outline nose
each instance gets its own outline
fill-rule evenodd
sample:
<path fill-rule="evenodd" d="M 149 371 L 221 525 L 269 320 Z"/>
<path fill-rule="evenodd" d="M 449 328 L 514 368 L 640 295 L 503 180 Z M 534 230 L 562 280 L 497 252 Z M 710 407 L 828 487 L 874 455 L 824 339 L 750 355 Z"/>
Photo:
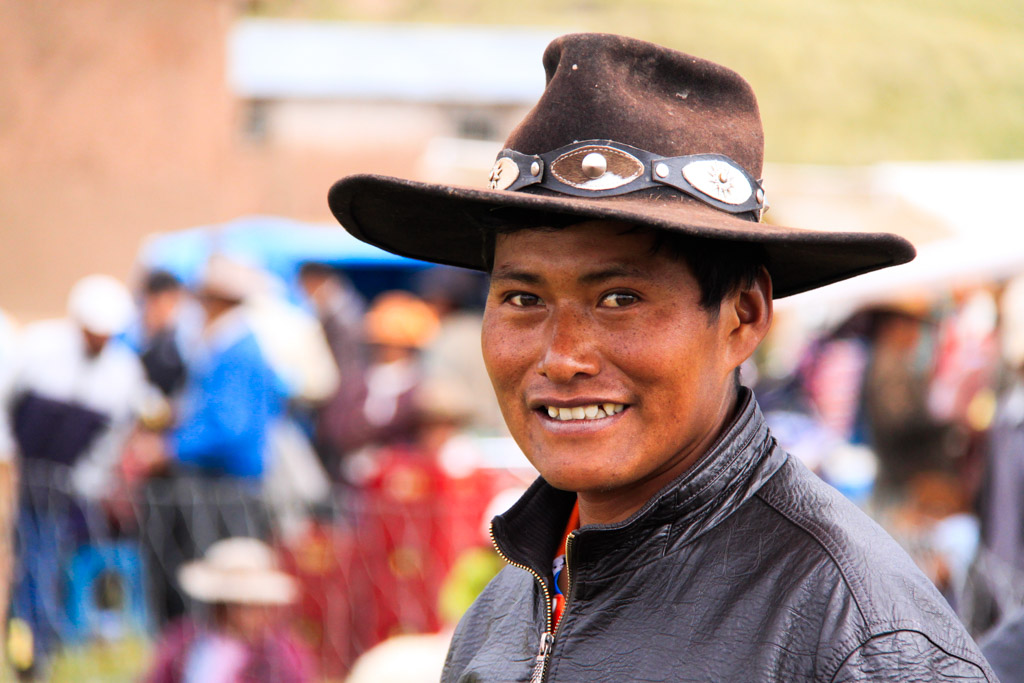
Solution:
<path fill-rule="evenodd" d="M 599 356 L 590 327 L 587 323 L 586 316 L 576 311 L 565 310 L 554 313 L 549 319 L 545 345 L 538 364 L 538 372 L 553 382 L 561 384 L 569 383 L 575 379 L 596 375 L 600 369 Z"/>

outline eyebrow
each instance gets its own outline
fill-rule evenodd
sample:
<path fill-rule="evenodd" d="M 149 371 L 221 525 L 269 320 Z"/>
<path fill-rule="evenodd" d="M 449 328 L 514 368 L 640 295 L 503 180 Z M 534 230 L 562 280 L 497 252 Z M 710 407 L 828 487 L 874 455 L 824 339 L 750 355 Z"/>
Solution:
<path fill-rule="evenodd" d="M 594 284 L 602 282 L 609 279 L 630 277 L 635 278 L 644 276 L 644 272 L 639 268 L 622 264 L 616 264 L 600 270 L 586 273 L 578 279 L 583 284 Z"/>
<path fill-rule="evenodd" d="M 577 280 L 582 284 L 596 284 L 613 278 L 630 277 L 644 277 L 644 271 L 638 267 L 621 264 L 617 264 L 598 270 L 584 273 Z M 535 285 L 543 283 L 543 279 L 540 275 L 514 266 L 500 266 L 491 273 L 491 281 L 511 281 Z"/>
<path fill-rule="evenodd" d="M 513 266 L 501 266 L 492 271 L 491 276 L 491 281 L 510 281 L 521 282 L 527 284 L 540 284 L 542 279 L 539 275 L 519 269 Z"/>

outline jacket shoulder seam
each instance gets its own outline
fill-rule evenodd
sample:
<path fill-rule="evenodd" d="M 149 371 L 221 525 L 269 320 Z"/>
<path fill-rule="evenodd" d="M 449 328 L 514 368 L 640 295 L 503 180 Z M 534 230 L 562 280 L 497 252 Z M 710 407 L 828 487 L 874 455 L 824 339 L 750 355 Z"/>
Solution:
<path fill-rule="evenodd" d="M 909 628 L 892 625 L 889 630 L 873 632 L 850 649 L 844 658 L 838 662 L 835 669 L 828 679 L 829 683 L 833 683 L 843 667 L 856 652 L 873 640 L 899 633 L 914 633 L 922 637 L 935 648 L 947 656 L 961 661 L 977 670 L 986 681 L 992 681 L 983 667 L 976 662 L 960 654 L 951 651 L 938 643 L 925 632 L 916 628 Z"/>
<path fill-rule="evenodd" d="M 856 586 L 846 570 L 844 558 L 840 558 L 839 549 L 829 538 L 822 528 L 811 520 L 805 519 L 798 520 L 764 495 L 764 486 L 754 496 L 791 524 L 805 533 L 821 546 L 837 569 L 851 595 L 864 624 L 869 621 L 862 603 L 859 587 Z"/>

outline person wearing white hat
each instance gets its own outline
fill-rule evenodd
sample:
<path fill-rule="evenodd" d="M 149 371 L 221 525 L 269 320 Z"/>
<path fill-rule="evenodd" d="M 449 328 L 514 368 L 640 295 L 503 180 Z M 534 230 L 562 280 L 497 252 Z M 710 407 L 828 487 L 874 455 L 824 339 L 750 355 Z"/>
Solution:
<path fill-rule="evenodd" d="M 265 472 L 264 452 L 268 425 L 283 410 L 288 391 L 282 379 L 272 368 L 255 335 L 243 303 L 260 291 L 266 281 L 262 273 L 244 264 L 216 254 L 210 259 L 196 294 L 205 314 L 202 334 L 189 358 L 189 374 L 183 393 L 178 422 L 166 440 L 144 458 L 146 468 L 156 472 L 171 465 L 202 476 L 259 480 Z"/>
<path fill-rule="evenodd" d="M 186 563 L 177 571 L 181 586 L 188 595 L 210 606 L 208 618 L 205 622 L 183 620 L 170 625 L 161 638 L 153 664 L 145 679 L 146 683 L 228 683 L 245 682 L 302 683 L 313 680 L 313 670 L 307 650 L 282 628 L 281 609 L 295 601 L 298 593 L 297 581 L 278 568 L 272 549 L 256 538 L 234 537 L 215 542 L 201 559 Z"/>
<path fill-rule="evenodd" d="M 95 500 L 109 494 L 114 482 L 114 471 L 125 439 L 152 394 L 140 362 L 132 351 L 115 339 L 133 317 L 133 304 L 127 289 L 112 276 L 96 274 L 79 279 L 69 293 L 66 318 L 31 323 L 22 330 L 5 380 L 0 387 L 0 448 L 5 443 L 21 469 L 21 494 L 18 528 L 20 546 L 11 613 L 24 621 L 33 634 L 36 655 L 24 664 L 39 670 L 56 641 L 54 625 L 59 613 L 59 587 L 61 551 L 71 551 L 65 533 L 67 525 L 67 490 L 57 488 L 56 483 L 70 476 L 74 493 Z"/>
<path fill-rule="evenodd" d="M 273 369 L 255 333 L 245 303 L 268 285 L 264 272 L 219 253 L 210 258 L 195 294 L 206 315 L 201 334 L 187 356 L 188 372 L 177 413 L 177 423 L 167 432 L 139 442 L 132 459 L 142 476 L 151 478 L 144 487 L 143 522 L 147 539 L 153 541 L 151 566 L 149 594 L 157 623 L 162 624 L 183 614 L 187 606 L 184 597 L 174 584 L 174 574 L 182 560 L 200 552 L 224 537 L 242 535 L 266 538 L 271 520 L 262 494 L 269 463 L 267 456 L 270 428 L 285 410 L 288 391 L 282 379 Z"/>

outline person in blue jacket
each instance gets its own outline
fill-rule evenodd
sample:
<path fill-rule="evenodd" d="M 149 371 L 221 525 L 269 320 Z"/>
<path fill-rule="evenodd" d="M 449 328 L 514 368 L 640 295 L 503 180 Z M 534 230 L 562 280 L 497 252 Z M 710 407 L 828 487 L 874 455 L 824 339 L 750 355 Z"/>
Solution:
<path fill-rule="evenodd" d="M 197 295 L 207 316 L 201 342 L 190 362 L 190 377 L 185 387 L 176 428 L 169 434 L 169 454 L 184 470 L 207 477 L 234 477 L 260 479 L 265 470 L 264 456 L 269 426 L 284 411 L 287 395 L 286 387 L 267 361 L 247 320 L 243 301 L 257 284 L 258 274 L 243 266 L 219 257 L 213 257 Z"/>
<path fill-rule="evenodd" d="M 146 515 L 142 534 L 149 539 L 154 580 L 150 589 L 159 623 L 180 616 L 187 607 L 185 596 L 176 584 L 174 571 L 182 563 L 199 555 L 214 542 L 230 536 L 269 537 L 271 521 L 263 497 L 263 478 L 268 469 L 267 442 L 272 425 L 286 410 L 287 388 L 265 357 L 248 320 L 245 300 L 261 285 L 261 273 L 217 255 L 211 259 L 196 295 L 206 315 L 201 339 L 188 355 L 188 375 L 173 428 L 165 435 L 140 446 L 147 468 L 157 474 L 144 488 Z"/>

